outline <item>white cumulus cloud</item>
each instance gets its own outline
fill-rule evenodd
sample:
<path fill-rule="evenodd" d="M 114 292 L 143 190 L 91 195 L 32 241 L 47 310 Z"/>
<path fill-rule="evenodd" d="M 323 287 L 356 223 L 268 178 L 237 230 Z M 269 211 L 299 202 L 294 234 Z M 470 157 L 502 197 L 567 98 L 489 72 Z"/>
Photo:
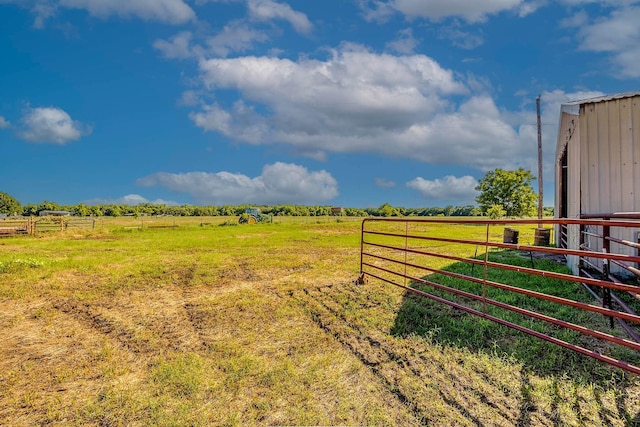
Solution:
<path fill-rule="evenodd" d="M 98 198 L 85 201 L 83 203 L 87 205 L 124 205 L 135 206 L 147 203 L 157 205 L 176 206 L 180 205 L 177 202 L 160 199 L 150 200 L 140 195 L 136 194 L 129 194 L 122 197 L 114 199 L 104 199 Z"/>
<path fill-rule="evenodd" d="M 192 38 L 192 33 L 188 31 L 184 31 L 175 35 L 169 41 L 160 39 L 156 40 L 153 44 L 154 48 L 162 52 L 165 58 L 174 59 L 182 59 L 191 57 L 195 54 L 190 46 Z"/>
<path fill-rule="evenodd" d="M 451 72 L 426 55 L 395 55 L 373 53 L 359 45 L 344 45 L 332 52 L 327 60 L 309 59 L 292 60 L 279 58 L 250 56 L 226 59 L 203 59 L 199 63 L 203 88 L 215 94 L 216 90 L 235 90 L 241 98 L 229 107 L 218 103 L 204 106 L 189 115 L 195 124 L 206 131 L 218 132 L 236 140 L 256 144 L 280 143 L 292 146 L 295 152 L 322 159 L 327 152 L 351 153 L 370 152 L 397 157 L 407 157 L 437 164 L 468 164 L 484 170 L 500 166 L 516 165 L 523 149 L 518 132 L 508 122 L 490 97 L 483 95 L 465 97 L 470 89 Z"/>
<path fill-rule="evenodd" d="M 396 39 L 392 41 L 387 43 L 387 48 L 398 53 L 403 54 L 412 54 L 420 42 L 414 38 L 412 28 L 407 28 L 400 31 Z"/>
<path fill-rule="evenodd" d="M 62 145 L 79 139 L 79 138 L 92 132 L 92 128 L 77 121 L 72 120 L 69 114 L 63 110 L 55 107 L 29 108 L 22 118 L 22 128 L 18 133 L 20 137 L 30 142 L 47 143 L 52 143 Z"/>
<path fill-rule="evenodd" d="M 60 8 L 77 9 L 86 10 L 90 15 L 105 19 L 114 15 L 125 17 L 136 17 L 148 21 L 156 21 L 171 24 L 181 24 L 196 19 L 195 11 L 183 0 L 1 0 L 0 3 L 14 3 L 31 11 L 35 16 L 34 27 L 43 28 L 46 21 L 55 15 Z"/>
<path fill-rule="evenodd" d="M 251 178 L 243 174 L 233 173 L 224 171 L 215 173 L 199 172 L 191 172 L 179 174 L 160 172 L 139 179 L 136 184 L 147 187 L 159 186 L 172 191 L 189 194 L 200 203 L 217 205 L 224 204 L 281 204 L 285 203 L 298 204 L 314 204 L 324 202 L 338 196 L 338 187 L 337 182 L 326 170 L 311 171 L 300 165 L 277 162 L 264 166 L 260 176 Z"/>
<path fill-rule="evenodd" d="M 266 33 L 257 29 L 253 28 L 243 21 L 232 21 L 223 27 L 223 29 L 218 33 L 205 39 L 203 51 L 218 56 L 225 57 L 233 52 L 244 52 L 253 49 L 256 43 L 266 42 L 269 39 Z"/>
<path fill-rule="evenodd" d="M 589 51 L 610 53 L 614 66 L 612 73 L 618 76 L 630 78 L 640 78 L 640 24 L 640 7 L 622 7 L 615 10 L 608 16 L 591 23 L 582 25 L 578 33 L 581 49 Z"/>
<path fill-rule="evenodd" d="M 60 5 L 64 7 L 82 9 L 87 10 L 91 15 L 103 18 L 105 18 L 115 15 L 126 17 L 134 16 L 149 21 L 157 21 L 172 24 L 181 24 L 191 20 L 195 19 L 195 12 L 182 0 L 60 0 Z"/>
<path fill-rule="evenodd" d="M 396 186 L 396 182 L 382 178 L 376 178 L 375 181 L 375 185 L 381 188 L 392 188 Z"/>
<path fill-rule="evenodd" d="M 443 200 L 458 201 L 466 203 L 471 203 L 475 198 L 477 194 L 475 188 L 477 184 L 477 180 L 471 176 L 456 177 L 454 176 L 446 176 L 441 179 L 427 180 L 419 176 L 413 180 L 406 183 L 407 187 L 417 190 L 424 199 L 431 200 Z"/>
<path fill-rule="evenodd" d="M 0 116 L 0 129 L 8 128 L 10 126 L 10 122 L 4 118 L 5 117 Z"/>
<path fill-rule="evenodd" d="M 278 2 L 271 0 L 248 0 L 249 15 L 253 19 L 263 21 L 270 21 L 276 19 L 284 20 L 290 23 L 296 31 L 303 34 L 309 34 L 314 27 L 305 14 L 294 10 L 287 4 Z"/>
<path fill-rule="evenodd" d="M 531 12 L 532 8 L 526 5 L 523 0 L 486 0 L 480 1 L 458 0 L 390 0 L 386 1 L 374 0 L 361 2 L 367 18 L 372 19 L 380 19 L 388 17 L 393 12 L 400 12 L 408 18 L 424 18 L 436 21 L 450 17 L 458 17 L 470 22 L 482 22 L 486 20 L 488 15 L 492 15 L 505 11 L 517 11 L 521 16 Z"/>

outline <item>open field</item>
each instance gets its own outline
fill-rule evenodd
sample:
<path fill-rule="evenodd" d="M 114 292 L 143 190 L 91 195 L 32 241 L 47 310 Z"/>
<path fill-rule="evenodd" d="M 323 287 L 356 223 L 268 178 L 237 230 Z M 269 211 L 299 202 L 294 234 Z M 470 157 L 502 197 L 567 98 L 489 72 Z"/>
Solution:
<path fill-rule="evenodd" d="M 234 218 L 105 218 L 92 230 L 71 230 L 0 239 L 0 425 L 93 425 L 97 426 L 152 425 L 238 425 L 448 425 L 474 426 L 515 425 L 640 426 L 640 379 L 570 352 L 559 366 L 543 362 L 548 355 L 558 356 L 555 348 L 543 342 L 533 350 L 540 357 L 524 358 L 504 344 L 519 338 L 517 334 L 500 342 L 460 341 L 444 335 L 446 317 L 425 315 L 425 305 L 396 288 L 373 281 L 365 285 L 353 284 L 359 273 L 360 223 L 332 218 L 277 218 L 274 224 L 236 226 Z M 487 331 L 485 321 L 450 311 L 450 323 L 476 325 Z M 575 367 L 593 366 L 591 374 Z"/>

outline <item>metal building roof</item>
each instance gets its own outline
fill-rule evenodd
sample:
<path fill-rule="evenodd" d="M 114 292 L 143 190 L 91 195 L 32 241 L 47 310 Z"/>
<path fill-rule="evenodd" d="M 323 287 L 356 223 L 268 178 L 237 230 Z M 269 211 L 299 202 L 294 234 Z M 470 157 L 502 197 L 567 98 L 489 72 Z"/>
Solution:
<path fill-rule="evenodd" d="M 585 104 L 596 103 L 631 97 L 636 96 L 640 96 L 640 91 L 631 91 L 629 92 L 624 92 L 620 93 L 585 99 L 568 102 L 561 105 L 561 111 L 567 113 L 574 115 L 578 115 L 580 106 Z"/>

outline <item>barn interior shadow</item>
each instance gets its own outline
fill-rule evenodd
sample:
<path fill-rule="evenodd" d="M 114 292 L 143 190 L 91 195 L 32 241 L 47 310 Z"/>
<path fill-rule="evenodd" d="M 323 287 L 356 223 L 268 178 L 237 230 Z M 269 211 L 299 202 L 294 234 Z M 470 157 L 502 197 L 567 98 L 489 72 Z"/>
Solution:
<path fill-rule="evenodd" d="M 629 426 L 640 426 L 640 413 L 634 414 L 637 409 L 632 409 L 635 405 L 630 407 L 624 390 L 633 384 L 635 380 L 633 374 L 608 366 L 597 360 L 577 353 L 570 350 L 447 305 L 407 291 L 392 326 L 391 334 L 397 337 L 418 336 L 438 345 L 461 348 L 474 353 L 482 353 L 516 360 L 524 373 L 530 373 L 541 377 L 568 378 L 577 384 L 594 384 L 602 390 L 609 390 L 614 388 L 620 392 L 616 405 L 620 418 L 626 419 Z M 469 263 L 454 263 L 444 269 L 479 278 L 483 277 L 483 267 L 475 266 L 475 272 Z M 411 287 L 449 299 L 451 296 L 422 283 L 411 283 Z M 441 274 L 431 274 L 422 278 L 438 283 L 443 283 L 451 279 Z M 469 299 L 464 300 L 457 299 L 456 302 L 482 310 L 480 304 Z M 524 404 L 521 414 L 519 425 L 527 425 L 528 410 Z M 522 265 L 530 267 L 532 261 L 527 252 L 526 256 L 520 256 Z M 564 266 L 549 264 L 541 268 L 538 264 L 535 268 L 563 270 Z M 477 289 L 464 289 L 481 295 L 480 284 L 466 284 Z M 526 391 L 529 385 L 521 384 L 514 386 Z M 529 326 L 528 320 L 517 322 Z M 529 375 L 522 375 L 523 382 Z M 535 260 L 536 263 L 548 260 Z M 632 360 L 636 366 L 638 361 Z M 550 334 L 556 335 L 557 330 Z M 559 335 L 564 337 L 561 330 Z"/>

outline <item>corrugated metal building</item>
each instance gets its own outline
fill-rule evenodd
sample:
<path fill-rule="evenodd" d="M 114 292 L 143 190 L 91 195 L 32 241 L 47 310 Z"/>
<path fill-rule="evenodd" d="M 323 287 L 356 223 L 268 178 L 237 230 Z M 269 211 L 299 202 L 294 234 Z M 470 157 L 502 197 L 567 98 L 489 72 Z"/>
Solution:
<path fill-rule="evenodd" d="M 640 212 L 640 91 L 636 91 L 572 102 L 562 105 L 556 155 L 556 177 L 555 212 L 557 218 L 579 218 L 581 214 L 594 214 L 620 212 Z M 556 230 L 556 243 L 560 246 L 576 249 L 580 244 L 580 234 L 577 226 L 570 226 L 565 229 Z M 568 260 L 569 265 L 576 271 L 577 259 L 573 257 Z M 634 242 L 638 236 L 617 236 Z M 566 240 L 561 239 L 566 234 Z"/>

